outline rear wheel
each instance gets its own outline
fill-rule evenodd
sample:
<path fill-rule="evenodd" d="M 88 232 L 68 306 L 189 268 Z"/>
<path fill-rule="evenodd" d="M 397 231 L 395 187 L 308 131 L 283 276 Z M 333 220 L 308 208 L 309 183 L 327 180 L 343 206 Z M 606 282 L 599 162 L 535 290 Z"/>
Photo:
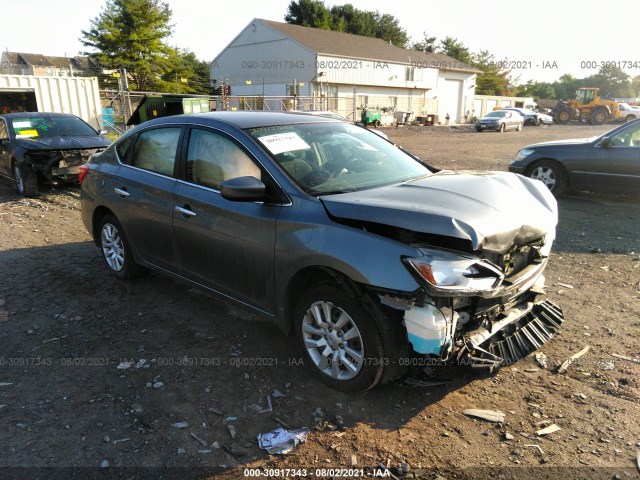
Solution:
<path fill-rule="evenodd" d="M 539 180 L 543 182 L 555 196 L 559 196 L 566 190 L 567 184 L 566 176 L 563 169 L 556 162 L 544 160 L 534 164 L 528 171 L 528 175 L 530 178 Z"/>
<path fill-rule="evenodd" d="M 379 383 L 383 377 L 386 355 L 380 322 L 388 321 L 374 312 L 370 312 L 357 300 L 349 296 L 336 286 L 329 284 L 314 285 L 302 295 L 295 309 L 294 316 L 296 335 L 316 375 L 327 384 L 341 391 L 361 391 L 370 389 Z"/>
<path fill-rule="evenodd" d="M 516 129 L 517 131 L 521 131 L 523 127 L 523 124 L 521 123 L 519 123 Z"/>
<path fill-rule="evenodd" d="M 636 116 L 634 115 L 627 115 L 625 118 L 625 122 L 630 122 L 636 119 Z"/>
<path fill-rule="evenodd" d="M 32 170 L 26 167 L 21 165 L 16 162 L 13 166 L 13 170 L 14 178 L 19 195 L 20 194 L 26 197 L 34 196 L 38 194 L 38 185 L 36 173 Z"/>
<path fill-rule="evenodd" d="M 123 279 L 133 278 L 138 273 L 139 269 L 133 258 L 132 254 L 122 227 L 118 220 L 113 215 L 106 215 L 102 220 L 100 224 L 100 246 L 103 256 L 107 265 L 110 269 L 118 278 Z"/>
<path fill-rule="evenodd" d="M 374 125 L 376 128 L 381 126 L 381 124 L 380 120 L 376 119 L 374 122 Z"/>

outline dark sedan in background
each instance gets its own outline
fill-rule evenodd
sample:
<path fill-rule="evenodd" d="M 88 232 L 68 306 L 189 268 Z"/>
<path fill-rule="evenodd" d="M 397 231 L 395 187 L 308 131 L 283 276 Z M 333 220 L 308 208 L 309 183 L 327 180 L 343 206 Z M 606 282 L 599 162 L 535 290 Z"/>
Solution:
<path fill-rule="evenodd" d="M 556 196 L 568 190 L 606 191 L 636 193 L 640 192 L 640 119 L 616 128 L 600 136 L 584 139 L 555 141 L 529 145 L 520 150 L 509 166 L 509 170 L 543 182 Z"/>
<path fill-rule="evenodd" d="M 524 125 L 536 126 L 541 123 L 539 119 L 538 113 L 530 109 L 523 108 L 517 107 L 505 107 L 504 110 L 517 112 L 519 114 L 524 118 Z"/>
<path fill-rule="evenodd" d="M 14 180 L 19 193 L 25 196 L 32 196 L 38 193 L 39 183 L 57 184 L 71 182 L 77 182 L 79 167 L 86 162 L 91 154 L 104 150 L 111 143 L 108 139 L 77 116 L 70 114 L 34 112 L 0 114 L 0 174 Z"/>
<path fill-rule="evenodd" d="M 509 173 L 437 172 L 383 138 L 357 125 L 317 116 L 268 112 L 214 112 L 195 115 L 175 116 L 149 121 L 126 133 L 104 152 L 94 155 L 81 170 L 81 216 L 110 269 L 119 279 L 131 278 L 142 266 L 161 271 L 224 295 L 274 319 L 285 332 L 292 333 L 313 371 L 328 384 L 345 391 L 364 390 L 401 375 L 415 356 L 492 367 L 513 363 L 548 341 L 563 321 L 562 311 L 543 297 L 544 274 L 557 224 L 557 203 L 544 184 Z"/>

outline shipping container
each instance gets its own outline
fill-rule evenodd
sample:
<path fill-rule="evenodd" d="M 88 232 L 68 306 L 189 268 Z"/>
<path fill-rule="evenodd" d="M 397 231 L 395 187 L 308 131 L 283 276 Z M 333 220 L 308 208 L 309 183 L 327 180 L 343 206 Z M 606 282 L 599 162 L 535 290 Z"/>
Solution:
<path fill-rule="evenodd" d="M 98 130 L 102 130 L 101 108 L 98 81 L 96 77 L 33 76 L 27 75 L 9 75 L 1 74 L 0 79 L 0 113 L 27 111 L 70 113 L 81 118 Z"/>

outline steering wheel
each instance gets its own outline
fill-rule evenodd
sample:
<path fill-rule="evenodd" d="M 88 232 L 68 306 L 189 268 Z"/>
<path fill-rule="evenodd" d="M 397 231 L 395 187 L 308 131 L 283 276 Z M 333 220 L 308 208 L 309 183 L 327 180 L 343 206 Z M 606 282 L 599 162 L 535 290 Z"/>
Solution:
<path fill-rule="evenodd" d="M 344 162 L 332 170 L 329 178 L 334 178 L 340 175 L 357 172 L 360 169 L 356 168 L 354 170 L 354 166 L 358 165 L 363 166 L 364 162 L 361 158 L 353 157 L 348 159 Z"/>

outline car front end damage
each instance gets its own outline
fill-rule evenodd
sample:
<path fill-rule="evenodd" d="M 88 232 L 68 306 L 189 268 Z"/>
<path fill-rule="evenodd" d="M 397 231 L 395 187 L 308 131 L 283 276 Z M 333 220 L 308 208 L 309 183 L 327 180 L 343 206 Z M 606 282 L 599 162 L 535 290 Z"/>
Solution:
<path fill-rule="evenodd" d="M 92 148 L 88 149 L 56 150 L 28 150 L 23 153 L 23 162 L 26 167 L 32 170 L 47 182 L 52 184 L 67 183 L 77 181 L 80 166 L 86 163 L 93 154 L 104 150 L 104 148 Z"/>
<path fill-rule="evenodd" d="M 561 308 L 546 299 L 544 291 L 544 271 L 548 263 L 557 223 L 557 203 L 545 186 L 521 176 L 505 173 L 443 172 L 424 179 L 384 188 L 368 193 L 349 193 L 323 200 L 334 220 L 400 242 L 412 248 L 413 255 L 401 254 L 400 260 L 418 285 L 414 291 L 395 291 L 391 288 L 373 289 L 382 304 L 402 312 L 408 340 L 415 354 L 435 357 L 445 362 L 455 362 L 492 368 L 510 364 L 539 348 L 557 332 L 564 319 Z M 358 201 L 358 209 L 347 208 L 356 194 Z"/>
<path fill-rule="evenodd" d="M 553 237 L 549 235 L 536 241 L 523 245 L 516 245 L 504 254 L 481 252 L 479 256 L 464 255 L 460 253 L 418 246 L 421 256 L 403 259 L 423 287 L 417 295 L 401 298 L 387 294 L 378 296 L 383 304 L 404 310 L 404 322 L 409 342 L 417 354 L 437 357 L 443 361 L 493 368 L 511 364 L 539 348 L 555 334 L 564 320 L 561 308 L 544 298 L 544 273 Z"/>

